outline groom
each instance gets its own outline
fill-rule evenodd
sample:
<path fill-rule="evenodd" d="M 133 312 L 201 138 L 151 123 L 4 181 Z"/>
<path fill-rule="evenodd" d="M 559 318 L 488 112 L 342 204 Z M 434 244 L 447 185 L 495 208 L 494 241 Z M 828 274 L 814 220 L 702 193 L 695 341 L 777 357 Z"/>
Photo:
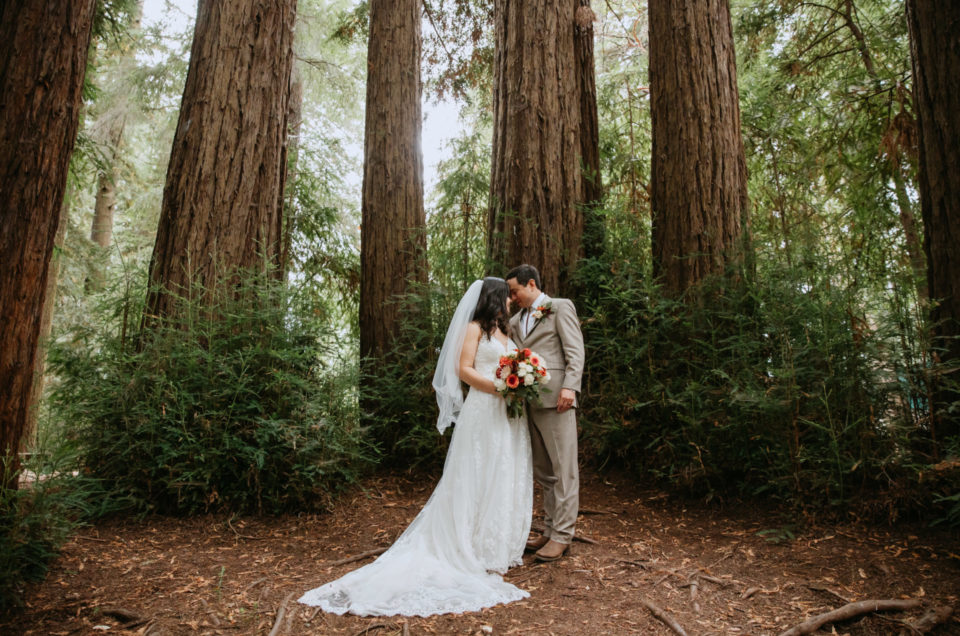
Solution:
<path fill-rule="evenodd" d="M 545 363 L 552 377 L 547 386 L 550 392 L 542 394 L 542 406 L 530 405 L 528 419 L 532 445 L 534 478 L 543 489 L 545 527 L 543 535 L 527 542 L 527 549 L 536 551 L 536 560 L 543 562 L 555 561 L 566 553 L 573 538 L 578 511 L 579 497 L 576 410 L 584 361 L 584 346 L 578 318 L 573 304 L 569 299 L 551 298 L 542 292 L 539 272 L 532 265 L 519 265 L 505 275 L 512 301 L 523 309 L 510 320 L 512 337 L 521 347 L 535 350 Z"/>

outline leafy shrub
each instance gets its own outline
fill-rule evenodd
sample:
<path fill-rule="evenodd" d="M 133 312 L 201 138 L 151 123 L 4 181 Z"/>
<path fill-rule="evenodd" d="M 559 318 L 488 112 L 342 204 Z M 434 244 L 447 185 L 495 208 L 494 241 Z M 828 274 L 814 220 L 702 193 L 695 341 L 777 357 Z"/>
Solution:
<path fill-rule="evenodd" d="M 775 497 L 804 507 L 839 507 L 867 493 L 888 495 L 880 509 L 893 518 L 903 509 L 920 511 L 934 499 L 918 484 L 925 460 L 911 454 L 917 438 L 924 437 L 922 407 L 917 396 L 923 370 L 912 366 L 895 319 L 848 290 L 831 284 L 832 274 L 826 266 L 790 268 L 767 264 L 762 281 L 724 276 L 706 281 L 687 299 L 670 298 L 640 273 L 622 266 L 615 272 L 596 263 L 581 268 L 581 288 L 590 290 L 579 306 L 588 352 L 580 420 L 587 443 L 601 463 L 615 462 L 633 469 L 645 480 L 651 476 L 707 497 L 727 492 Z"/>
<path fill-rule="evenodd" d="M 401 314 L 409 318 L 401 321 L 399 334 L 394 345 L 381 360 L 367 360 L 361 382 L 365 418 L 370 424 L 371 437 L 378 442 L 384 464 L 390 466 L 439 465 L 445 456 L 449 435 L 439 436 L 436 427 L 438 412 L 432 381 L 439 349 L 446 332 L 446 327 L 460 297 L 456 290 L 444 290 L 417 289 L 396 301 L 404 305 Z"/>
<path fill-rule="evenodd" d="M 324 329 L 311 318 L 312 314 L 285 286 L 268 278 L 252 278 L 218 300 L 214 310 L 186 298 L 178 299 L 180 322 L 161 322 L 142 332 L 138 348 L 131 345 L 127 326 L 113 325 L 113 333 L 82 333 L 72 342 L 51 347 L 50 364 L 59 381 L 50 398 L 55 414 L 74 429 L 86 470 L 106 481 L 145 510 L 180 513 L 225 509 L 274 513 L 285 510 L 320 509 L 372 459 L 358 420 L 356 364 L 348 361 L 323 364 L 345 352 L 333 350 L 319 351 Z M 136 306 L 123 315 L 141 315 Z"/>
<path fill-rule="evenodd" d="M 45 576 L 50 561 L 57 556 L 59 549 L 79 525 L 111 511 L 116 504 L 116 498 L 108 497 L 101 482 L 78 472 L 78 459 L 75 446 L 60 438 L 51 438 L 28 455 L 16 476 L 4 468 L 0 488 L 0 609 L 21 606 L 24 583 L 41 580 Z M 19 488 L 9 487 L 15 477 L 19 478 Z"/>

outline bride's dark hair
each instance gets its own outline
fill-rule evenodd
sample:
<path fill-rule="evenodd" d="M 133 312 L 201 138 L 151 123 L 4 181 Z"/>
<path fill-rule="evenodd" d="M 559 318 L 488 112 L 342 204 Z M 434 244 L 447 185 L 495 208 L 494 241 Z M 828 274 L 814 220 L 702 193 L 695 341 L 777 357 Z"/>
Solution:
<path fill-rule="evenodd" d="M 485 277 L 483 283 L 476 308 L 472 319 L 478 322 L 483 332 L 489 337 L 497 326 L 505 334 L 509 335 L 506 304 L 509 293 L 509 287 L 505 280 L 497 277 Z"/>

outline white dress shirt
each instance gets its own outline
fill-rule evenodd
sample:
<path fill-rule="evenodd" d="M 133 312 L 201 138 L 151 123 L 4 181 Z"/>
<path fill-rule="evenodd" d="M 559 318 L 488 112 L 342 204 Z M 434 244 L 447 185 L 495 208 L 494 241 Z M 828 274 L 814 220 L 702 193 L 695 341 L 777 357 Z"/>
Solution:
<path fill-rule="evenodd" d="M 531 316 L 537 307 L 542 305 L 547 301 L 547 297 L 545 293 L 541 292 L 541 293 L 531 306 L 531 307 L 524 310 L 525 311 L 522 322 L 522 336 L 526 338 L 535 323 L 535 319 Z"/>

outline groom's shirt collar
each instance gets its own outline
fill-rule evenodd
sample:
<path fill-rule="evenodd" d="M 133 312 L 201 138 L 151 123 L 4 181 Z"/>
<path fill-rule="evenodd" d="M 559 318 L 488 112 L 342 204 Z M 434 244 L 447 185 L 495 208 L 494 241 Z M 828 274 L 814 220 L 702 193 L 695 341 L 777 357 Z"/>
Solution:
<path fill-rule="evenodd" d="M 545 293 L 541 292 L 534 303 L 528 308 L 524 309 L 522 316 L 522 323 L 521 327 L 523 336 L 525 338 L 533 328 L 533 322 L 531 319 L 531 315 L 534 310 L 545 303 L 548 299 Z"/>

